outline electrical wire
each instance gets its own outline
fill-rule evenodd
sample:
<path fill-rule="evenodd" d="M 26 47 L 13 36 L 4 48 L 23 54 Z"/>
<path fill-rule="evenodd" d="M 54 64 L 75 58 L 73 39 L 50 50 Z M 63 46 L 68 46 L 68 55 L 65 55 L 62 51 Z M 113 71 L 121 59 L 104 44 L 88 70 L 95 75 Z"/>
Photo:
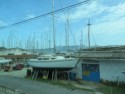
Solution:
<path fill-rule="evenodd" d="M 56 11 L 46 13 L 32 18 L 28 19 L 18 22 L 8 25 L 0 27 L 0 29 L 2 29 L 14 26 L 22 24 L 33 20 L 45 17 L 53 13 L 58 13 L 66 10 L 69 9 L 79 6 L 83 4 L 86 4 L 92 1 L 95 1 L 93 0 L 86 0 L 81 2 L 65 7 L 57 10 L 54 10 Z"/>

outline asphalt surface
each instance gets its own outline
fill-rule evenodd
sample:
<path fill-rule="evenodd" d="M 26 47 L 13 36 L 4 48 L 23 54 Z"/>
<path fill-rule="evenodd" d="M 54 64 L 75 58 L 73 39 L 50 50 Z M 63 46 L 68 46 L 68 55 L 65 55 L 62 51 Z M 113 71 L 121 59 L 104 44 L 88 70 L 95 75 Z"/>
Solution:
<path fill-rule="evenodd" d="M 22 78 L 15 77 L 11 76 L 8 76 L 0 75 L 0 86 L 2 86 L 13 89 L 17 89 L 23 91 L 24 93 L 31 94 L 93 94 L 92 92 L 80 90 L 74 89 L 76 90 L 69 89 L 56 85 L 54 85 L 47 83 L 37 81 L 29 80 Z"/>

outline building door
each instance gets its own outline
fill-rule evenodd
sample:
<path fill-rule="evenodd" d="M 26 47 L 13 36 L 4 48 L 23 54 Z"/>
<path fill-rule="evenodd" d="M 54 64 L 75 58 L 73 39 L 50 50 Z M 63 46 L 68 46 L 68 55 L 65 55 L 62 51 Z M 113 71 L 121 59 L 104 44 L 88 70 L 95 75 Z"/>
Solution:
<path fill-rule="evenodd" d="M 99 68 L 99 64 L 83 64 L 82 67 L 83 77 L 82 75 L 83 80 L 91 81 L 98 82 L 100 81 L 100 77 Z"/>

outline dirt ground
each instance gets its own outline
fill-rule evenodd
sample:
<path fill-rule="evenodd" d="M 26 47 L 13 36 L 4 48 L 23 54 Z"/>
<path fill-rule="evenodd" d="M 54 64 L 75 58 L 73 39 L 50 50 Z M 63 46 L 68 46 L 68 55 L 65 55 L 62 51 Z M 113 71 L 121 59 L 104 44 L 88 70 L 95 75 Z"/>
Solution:
<path fill-rule="evenodd" d="M 31 68 L 23 68 L 22 70 L 18 70 L 14 71 L 12 70 L 8 72 L 0 71 L 0 86 L 4 86 L 5 87 L 14 89 L 18 89 L 24 92 L 24 93 L 31 94 L 103 94 L 99 92 L 93 92 L 92 93 L 92 89 L 94 91 L 95 88 L 97 88 L 93 85 L 94 86 L 88 85 L 77 84 L 76 82 L 72 82 L 72 85 L 77 88 L 73 89 L 62 87 L 58 85 L 48 84 L 50 83 L 40 82 L 38 81 L 25 79 L 24 77 L 26 77 L 27 69 L 33 69 Z M 91 91 L 82 90 L 79 89 L 86 89 Z"/>
<path fill-rule="evenodd" d="M 53 85 L 48 83 L 41 82 L 33 80 L 29 80 L 17 77 L 10 76 L 6 76 L 2 75 L 1 77 L 0 75 L 0 86 L 3 86 L 8 88 L 17 89 L 23 91 L 24 93 L 31 94 L 94 94 L 93 92 L 80 90 L 75 89 L 75 90 L 65 88 L 57 85 Z"/>

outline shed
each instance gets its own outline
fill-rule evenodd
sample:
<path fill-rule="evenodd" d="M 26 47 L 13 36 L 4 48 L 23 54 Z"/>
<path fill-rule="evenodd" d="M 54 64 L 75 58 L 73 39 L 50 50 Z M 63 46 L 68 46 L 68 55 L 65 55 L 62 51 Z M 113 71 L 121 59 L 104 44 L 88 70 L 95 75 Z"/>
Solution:
<path fill-rule="evenodd" d="M 123 73 L 125 70 L 125 52 L 124 47 L 110 47 L 109 49 L 109 47 L 106 49 L 102 48 L 104 49 L 99 48 L 95 50 L 95 48 L 94 48 L 90 50 L 84 50 L 80 51 L 80 55 L 76 54 L 80 57 L 80 61 L 76 67 L 77 67 L 78 75 L 77 73 L 77 78 L 89 81 L 99 82 L 102 81 L 107 81 L 121 83 L 125 83 L 125 74 Z"/>

